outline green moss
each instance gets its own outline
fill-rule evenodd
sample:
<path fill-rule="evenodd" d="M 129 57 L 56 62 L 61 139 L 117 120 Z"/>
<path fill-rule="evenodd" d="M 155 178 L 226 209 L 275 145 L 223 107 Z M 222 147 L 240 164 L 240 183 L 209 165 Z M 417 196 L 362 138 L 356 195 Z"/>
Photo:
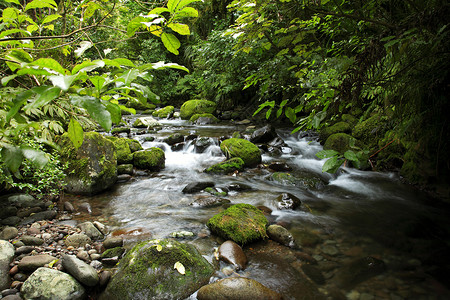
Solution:
<path fill-rule="evenodd" d="M 243 160 L 239 157 L 235 157 L 219 163 L 214 165 L 210 167 L 205 170 L 206 173 L 223 174 L 227 174 L 232 173 L 236 171 L 240 171 L 243 170 L 245 164 Z"/>
<path fill-rule="evenodd" d="M 231 158 L 238 157 L 243 160 L 246 167 L 252 167 L 256 165 L 261 162 L 261 153 L 258 147 L 249 141 L 244 139 L 236 138 L 232 138 L 226 140 L 221 143 L 220 147 L 221 151 L 225 154 L 227 158 Z"/>
<path fill-rule="evenodd" d="M 187 297 L 200 287 L 207 283 L 214 270 L 212 266 L 201 256 L 194 246 L 167 239 L 165 240 L 153 240 L 140 243 L 133 247 L 120 262 L 118 272 L 112 279 L 101 299 L 107 299 L 112 296 L 116 299 L 183 299 Z M 180 274 L 174 267 L 175 262 L 180 262 L 185 268 L 185 274 Z"/>
<path fill-rule="evenodd" d="M 216 215 L 207 221 L 207 225 L 211 230 L 211 231 L 225 239 L 230 239 L 240 244 L 246 244 L 259 239 L 267 238 L 266 229 L 268 222 L 267 220 L 261 211 L 255 207 L 249 204 L 237 204 L 230 207 L 223 212 Z"/>
<path fill-rule="evenodd" d="M 143 148 L 139 141 L 132 139 L 127 138 L 124 140 L 126 140 L 129 146 L 130 150 L 132 153 L 138 151 L 143 150 Z"/>
<path fill-rule="evenodd" d="M 386 117 L 383 117 L 379 114 L 375 114 L 366 120 L 357 124 L 352 131 L 352 135 L 356 138 L 367 144 L 372 145 L 376 145 L 379 138 L 383 138 L 385 133 L 385 127 L 384 123 L 386 122 Z"/>
<path fill-rule="evenodd" d="M 166 107 L 159 109 L 153 112 L 152 114 L 154 117 L 165 118 L 166 118 L 172 114 L 173 114 L 174 110 L 174 107 L 172 106 L 166 106 Z"/>
<path fill-rule="evenodd" d="M 274 172 L 271 176 L 273 180 L 279 183 L 290 186 L 295 186 L 307 189 L 317 189 L 324 185 L 321 178 L 311 174 L 306 173 L 300 174 L 303 176 L 298 177 L 291 174 L 292 173 L 280 172 Z"/>
<path fill-rule="evenodd" d="M 129 99 L 125 105 L 126 107 L 133 108 L 137 110 L 148 110 L 153 109 L 157 106 L 151 103 L 143 102 L 133 99 Z"/>
<path fill-rule="evenodd" d="M 159 148 L 154 147 L 149 149 L 133 152 L 133 165 L 138 168 L 143 169 L 154 171 L 159 171 L 165 167 L 165 155 L 163 150 Z"/>
<path fill-rule="evenodd" d="M 130 128 L 126 127 L 118 127 L 111 129 L 111 133 L 113 134 L 118 133 L 116 134 L 121 133 L 130 133 Z"/>
<path fill-rule="evenodd" d="M 108 249 L 101 254 L 101 258 L 111 258 L 116 257 L 116 256 L 120 258 L 123 254 L 125 251 L 125 249 L 121 247 L 116 247 L 114 248 Z"/>
<path fill-rule="evenodd" d="M 212 101 L 204 100 L 191 100 L 187 101 L 181 106 L 180 111 L 180 115 L 181 119 L 189 120 L 194 114 L 198 114 L 209 113 L 211 114 L 215 112 L 216 108 L 216 103 Z"/>
<path fill-rule="evenodd" d="M 339 122 L 329 127 L 323 127 L 320 132 L 320 138 L 323 142 L 324 141 L 331 135 L 337 133 L 349 133 L 352 131 L 352 127 L 349 123 L 345 122 Z"/>
<path fill-rule="evenodd" d="M 129 145 L 126 138 L 120 138 L 109 136 L 107 138 L 112 141 L 116 152 L 117 159 L 117 163 L 120 164 L 124 164 L 131 163 L 133 158 Z"/>
<path fill-rule="evenodd" d="M 209 118 L 211 120 L 210 124 L 218 123 L 219 121 L 215 116 L 209 113 L 205 113 L 201 114 L 195 114 L 191 117 L 189 121 L 193 123 L 194 123 L 200 118 Z"/>
<path fill-rule="evenodd" d="M 362 143 L 350 135 L 349 135 L 345 133 L 335 133 L 328 137 L 326 141 L 323 148 L 326 150 L 335 150 L 342 154 L 351 149 L 353 144 L 353 146 L 356 146 L 362 148 Z"/>

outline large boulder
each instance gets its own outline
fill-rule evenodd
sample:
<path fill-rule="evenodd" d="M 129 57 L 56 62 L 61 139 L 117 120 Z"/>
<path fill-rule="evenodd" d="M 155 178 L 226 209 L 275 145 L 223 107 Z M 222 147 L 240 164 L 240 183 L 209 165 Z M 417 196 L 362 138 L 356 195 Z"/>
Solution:
<path fill-rule="evenodd" d="M 201 114 L 208 113 L 212 114 L 215 112 L 216 108 L 216 103 L 212 101 L 204 100 L 190 100 L 188 101 L 187 101 L 181 106 L 180 111 L 180 115 L 181 119 L 189 120 L 193 115 L 197 114 Z"/>
<path fill-rule="evenodd" d="M 212 266 L 198 251 L 193 245 L 180 243 L 174 240 L 166 239 L 164 240 L 152 240 L 139 243 L 122 258 L 119 264 L 118 271 L 111 280 L 100 299 L 104 299 L 113 300 L 117 299 L 124 300 L 131 299 L 135 300 L 144 299 L 184 299 L 188 297 L 203 285 L 207 284 L 214 271 Z"/>
<path fill-rule="evenodd" d="M 133 155 L 133 165 L 140 169 L 144 169 L 152 171 L 159 171 L 165 167 L 165 155 L 163 150 L 159 148 L 153 147 L 148 149 L 134 152 Z"/>
<path fill-rule="evenodd" d="M 202 114 L 195 114 L 188 120 L 191 122 L 197 125 L 201 125 L 214 124 L 218 123 L 219 121 L 215 116 L 209 113 L 204 113 Z"/>
<path fill-rule="evenodd" d="M 79 283 L 72 277 L 66 273 L 53 269 L 41 267 L 32 273 L 24 283 L 21 289 L 21 294 L 24 299 L 57 300 L 80 300 L 85 298 L 85 290 L 81 284 Z"/>
<path fill-rule="evenodd" d="M 235 242 L 239 244 L 246 244 L 261 239 L 267 238 L 266 229 L 268 222 L 263 213 L 255 207 L 249 204 L 244 204 L 240 203 L 232 206 L 208 220 L 207 225 L 211 230 L 214 233 L 225 239 L 233 240 Z"/>
<path fill-rule="evenodd" d="M 126 164 L 131 163 L 133 158 L 131 149 L 130 148 L 129 144 L 126 138 L 119 138 L 112 136 L 108 136 L 107 139 L 111 140 L 113 143 L 116 154 L 117 160 L 117 164 Z"/>
<path fill-rule="evenodd" d="M 261 162 L 261 153 L 258 147 L 249 141 L 244 139 L 238 138 L 232 138 L 223 141 L 220 146 L 221 150 L 229 160 L 229 158 L 237 157 L 241 158 L 244 162 L 246 167 L 251 167 L 255 166 Z"/>
<path fill-rule="evenodd" d="M 12 261 L 14 257 L 15 251 L 14 246 L 10 243 L 6 241 L 2 240 L 0 240 L 0 290 L 2 290 L 6 289 L 10 287 L 10 275 L 9 277 L 10 264 Z"/>
<path fill-rule="evenodd" d="M 271 300 L 281 300 L 282 296 L 278 293 L 261 284 L 255 280 L 243 277 L 238 277 L 234 278 L 226 278 L 202 287 L 198 292 L 197 297 L 198 300 L 215 300 L 238 299 L 248 299 Z"/>
<path fill-rule="evenodd" d="M 331 126 L 327 127 L 323 127 L 320 131 L 320 139 L 325 142 L 327 138 L 331 135 L 337 133 L 351 133 L 352 129 L 352 127 L 349 123 L 345 122 L 338 122 Z"/>
<path fill-rule="evenodd" d="M 67 192 L 75 194 L 83 194 L 90 195 L 99 193 L 111 187 L 117 180 L 117 160 L 114 146 L 112 142 L 107 139 L 97 132 L 88 132 L 84 134 L 84 140 L 81 146 L 76 150 L 66 133 L 60 138 L 61 154 L 62 161 L 68 163 L 68 168 L 66 171 L 66 184 L 65 188 Z"/>
<path fill-rule="evenodd" d="M 158 128 L 162 126 L 157 120 L 152 117 L 140 117 L 135 120 L 133 124 L 133 127 L 140 128 Z"/>
<path fill-rule="evenodd" d="M 62 260 L 62 264 L 65 270 L 83 284 L 90 287 L 94 286 L 98 283 L 99 279 L 97 272 L 94 268 L 83 261 L 79 259 L 74 255 L 63 255 Z"/>
<path fill-rule="evenodd" d="M 258 129 L 252 133 L 250 140 L 253 143 L 267 143 L 271 141 L 277 137 L 277 135 L 275 131 L 275 128 L 269 124 L 259 129 Z"/>
<path fill-rule="evenodd" d="M 174 107 L 172 106 L 166 106 L 166 107 L 158 109 L 154 112 L 153 112 L 152 116 L 160 118 L 169 118 L 172 114 L 173 116 L 174 111 Z"/>
<path fill-rule="evenodd" d="M 339 152 L 340 154 L 344 154 L 347 150 L 349 150 L 354 146 L 361 147 L 363 146 L 361 142 L 350 135 L 345 133 L 336 133 L 331 135 L 325 140 L 324 147 L 323 145 L 324 150 L 335 150 Z"/>

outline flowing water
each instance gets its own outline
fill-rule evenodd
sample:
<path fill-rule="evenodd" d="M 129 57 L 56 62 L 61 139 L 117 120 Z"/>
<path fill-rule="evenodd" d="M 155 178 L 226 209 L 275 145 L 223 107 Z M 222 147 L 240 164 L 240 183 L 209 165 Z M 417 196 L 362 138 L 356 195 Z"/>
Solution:
<path fill-rule="evenodd" d="M 315 279 L 319 290 L 333 299 L 345 298 L 352 299 L 446 299 L 449 295 L 445 286 L 449 253 L 447 240 L 448 226 L 446 212 L 427 205 L 427 196 L 402 183 L 396 174 L 371 172 L 345 168 L 334 174 L 321 173 L 323 162 L 314 156 L 323 147 L 313 138 L 290 135 L 288 130 L 279 130 L 278 134 L 286 142 L 278 156 L 263 155 L 263 165 L 278 161 L 286 162 L 292 169 L 291 174 L 314 180 L 302 184 L 274 181 L 271 176 L 273 171 L 265 167 L 260 167 L 232 175 L 211 175 L 203 172 L 207 167 L 224 159 L 219 147 L 219 138 L 246 129 L 235 125 L 193 126 L 181 120 L 160 120 L 165 127 L 157 132 L 134 136 L 145 148 L 160 147 L 165 151 L 166 165 L 162 171 L 144 176 L 135 176 L 131 181 L 119 184 L 112 190 L 97 196 L 79 198 L 78 202 L 89 202 L 93 208 L 93 215 L 102 216 L 102 220 L 112 227 L 120 230 L 130 240 L 171 237 L 174 232 L 187 231 L 195 234 L 185 240 L 196 245 L 205 257 L 212 262 L 214 247 L 220 246 L 218 239 L 208 234 L 206 221 L 217 213 L 223 211 L 224 207 L 203 208 L 191 205 L 197 198 L 208 193 L 183 194 L 182 190 L 187 184 L 197 181 L 213 181 L 219 192 L 234 184 L 243 184 L 252 188 L 244 191 L 230 191 L 224 198 L 230 200 L 231 204 L 242 203 L 268 207 L 272 210 L 268 221 L 285 225 L 302 247 L 294 250 L 271 243 L 258 243 L 244 248 L 249 258 L 249 266 L 243 271 L 239 271 L 239 275 L 253 278 L 284 295 L 285 299 L 311 299 L 316 296 L 307 296 L 309 277 L 315 277 L 299 267 L 299 252 L 306 253 L 317 262 L 314 270 L 320 272 L 324 280 Z M 361 276 L 363 280 L 343 282 L 340 278 L 347 276 L 345 269 L 351 262 L 369 255 L 384 262 L 383 272 Z M 210 138 L 211 145 L 202 152 L 197 154 L 194 143 L 187 141 L 182 150 L 174 151 L 160 140 L 173 133 L 192 134 Z M 286 191 L 301 199 L 303 208 L 296 210 L 277 210 L 275 198 Z M 218 271 L 215 278 L 225 277 L 226 272 Z M 151 143 L 143 141 L 149 136 L 156 137 Z M 350 268 L 347 273 L 356 272 Z"/>

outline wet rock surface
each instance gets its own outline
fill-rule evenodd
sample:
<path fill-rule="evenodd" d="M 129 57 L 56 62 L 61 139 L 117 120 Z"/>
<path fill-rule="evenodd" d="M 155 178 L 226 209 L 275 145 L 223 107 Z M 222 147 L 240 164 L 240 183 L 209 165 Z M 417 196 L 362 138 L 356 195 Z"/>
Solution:
<path fill-rule="evenodd" d="M 238 269 L 243 269 L 246 267 L 248 260 L 244 252 L 240 246 L 234 242 L 232 241 L 226 241 L 220 245 L 219 250 L 218 248 L 219 259 L 231 264 L 237 268 Z"/>

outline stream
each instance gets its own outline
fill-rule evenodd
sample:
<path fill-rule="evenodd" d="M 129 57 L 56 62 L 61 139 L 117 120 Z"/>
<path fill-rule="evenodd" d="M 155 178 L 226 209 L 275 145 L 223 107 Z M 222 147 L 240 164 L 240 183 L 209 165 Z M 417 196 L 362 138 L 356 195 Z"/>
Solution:
<path fill-rule="evenodd" d="M 214 181 L 217 191 L 229 191 L 225 197 L 231 204 L 245 203 L 268 208 L 272 211 L 268 218 L 270 223 L 282 224 L 291 232 L 300 249 L 290 249 L 271 241 L 252 244 L 244 247 L 250 263 L 246 269 L 232 272 L 232 276 L 245 276 L 256 280 L 283 295 L 284 299 L 314 299 L 309 293 L 309 282 L 330 299 L 450 299 L 446 285 L 448 281 L 448 242 L 449 220 L 447 211 L 428 205 L 429 197 L 401 181 L 397 174 L 362 171 L 343 167 L 335 174 L 321 173 L 323 161 L 314 156 L 322 148 L 315 138 L 300 134 L 291 135 L 289 129 L 276 130 L 285 143 L 278 155 L 263 154 L 262 166 L 232 175 L 213 175 L 202 172 L 208 167 L 225 159 L 219 148 L 220 138 L 245 129 L 245 125 L 225 124 L 196 126 L 180 120 L 159 120 L 164 128 L 156 132 L 134 135 L 133 138 L 140 141 L 144 148 L 159 147 L 165 151 L 166 165 L 162 171 L 133 177 L 130 181 L 118 184 L 111 190 L 96 196 L 75 198 L 77 203 L 88 202 L 92 208 L 92 215 L 80 214 L 74 217 L 78 221 L 95 219 L 105 223 L 117 234 L 123 234 L 127 241 L 131 242 L 152 238 L 172 237 L 173 233 L 185 231 L 194 233 L 181 240 L 194 244 L 210 262 L 214 261 L 214 250 L 222 241 L 210 234 L 205 224 L 209 218 L 222 211 L 227 206 L 199 207 L 190 204 L 207 193 L 185 194 L 181 192 L 187 184 L 198 181 Z M 161 140 L 174 133 L 210 138 L 210 145 L 200 153 L 191 141 L 187 141 L 181 150 L 175 151 Z M 284 162 L 292 168 L 290 174 L 307 178 L 302 185 L 273 180 L 271 171 L 266 165 L 275 162 Z M 349 267 L 354 261 L 369 256 L 383 262 L 383 271 L 372 275 L 362 274 Z M 276 200 L 281 193 L 289 193 L 302 200 L 301 208 L 294 210 L 278 210 Z M 230 276 L 229 267 L 222 261 L 214 279 Z M 233 190 L 228 187 L 241 185 L 252 188 L 245 190 Z M 303 267 L 305 254 L 313 269 Z M 356 274 L 362 278 L 344 280 Z M 145 141 L 150 135 L 155 141 Z M 134 117 L 129 117 L 128 123 L 132 123 Z M 197 299 L 194 294 L 189 299 Z"/>

